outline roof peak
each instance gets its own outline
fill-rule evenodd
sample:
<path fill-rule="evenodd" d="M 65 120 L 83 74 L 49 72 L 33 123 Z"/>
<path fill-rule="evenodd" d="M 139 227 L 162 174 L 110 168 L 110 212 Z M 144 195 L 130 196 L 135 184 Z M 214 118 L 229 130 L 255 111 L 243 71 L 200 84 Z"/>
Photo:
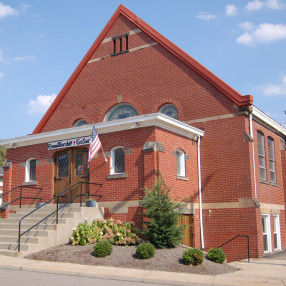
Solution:
<path fill-rule="evenodd" d="M 55 110 L 62 100 L 64 96 L 89 60 L 92 55 L 99 46 L 113 25 L 120 15 L 124 16 L 149 36 L 152 38 L 176 57 L 196 72 L 231 100 L 238 106 L 243 106 L 252 105 L 253 101 L 253 97 L 251 95 L 243 96 L 219 78 L 198 62 L 150 26 L 140 18 L 124 6 L 121 3 L 102 31 L 77 67 L 60 92 L 33 132 L 33 134 L 40 133 Z"/>

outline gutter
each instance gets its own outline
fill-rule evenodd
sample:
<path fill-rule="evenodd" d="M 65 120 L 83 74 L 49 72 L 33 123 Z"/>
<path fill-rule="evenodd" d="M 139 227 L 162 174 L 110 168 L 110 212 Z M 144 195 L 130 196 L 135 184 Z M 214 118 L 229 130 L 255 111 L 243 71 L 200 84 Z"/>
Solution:
<path fill-rule="evenodd" d="M 201 240 L 201 249 L 204 250 L 205 246 L 204 242 L 204 238 L 203 221 L 202 202 L 202 191 L 201 174 L 201 168 L 200 151 L 200 146 L 201 138 L 202 137 L 198 136 L 198 179 L 199 195 L 199 199 L 200 217 L 200 222 Z"/>

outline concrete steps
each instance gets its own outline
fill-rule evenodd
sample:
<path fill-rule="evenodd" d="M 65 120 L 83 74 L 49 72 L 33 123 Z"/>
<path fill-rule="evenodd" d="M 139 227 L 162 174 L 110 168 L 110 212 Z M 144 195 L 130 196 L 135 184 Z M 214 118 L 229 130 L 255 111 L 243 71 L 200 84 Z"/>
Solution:
<path fill-rule="evenodd" d="M 58 218 L 58 224 L 56 224 L 56 214 L 52 214 L 49 218 L 45 219 L 44 218 L 56 209 L 56 205 L 49 205 L 38 209 L 33 213 L 21 221 L 21 233 L 29 229 L 30 230 L 21 237 L 21 251 L 18 253 L 18 243 L 19 221 L 20 219 L 30 212 L 36 209 L 29 206 L 23 206 L 21 209 L 16 206 L 11 206 L 11 210 L 15 212 L 10 214 L 7 219 L 0 219 L 0 254 L 10 256 L 24 256 L 31 253 L 63 243 L 68 243 L 73 227 L 77 226 L 79 222 L 83 222 L 86 218 L 89 223 L 98 218 L 104 218 L 104 208 L 94 208 L 80 207 L 79 204 L 73 204 L 59 210 Z M 31 229 L 30 229 L 33 225 L 37 223 L 42 220 L 44 220 L 39 224 Z"/>

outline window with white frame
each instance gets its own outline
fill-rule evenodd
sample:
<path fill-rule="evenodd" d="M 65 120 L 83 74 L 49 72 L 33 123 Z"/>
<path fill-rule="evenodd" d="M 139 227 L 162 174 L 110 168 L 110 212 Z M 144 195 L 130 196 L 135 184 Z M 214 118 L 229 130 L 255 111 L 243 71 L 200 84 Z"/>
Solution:
<path fill-rule="evenodd" d="M 270 215 L 268 214 L 263 214 L 262 217 L 262 222 L 263 234 L 264 252 L 270 252 L 272 251 L 271 242 L 271 236 L 270 219 Z"/>
<path fill-rule="evenodd" d="M 28 182 L 35 181 L 36 179 L 36 159 L 32 158 L 31 158 L 26 161 L 26 168 L 25 181 Z"/>
<path fill-rule="evenodd" d="M 281 249 L 281 244 L 280 227 L 280 220 L 279 215 L 273 215 L 273 226 L 274 242 L 274 249 L 277 250 Z"/>
<path fill-rule="evenodd" d="M 275 157 L 274 140 L 270 137 L 268 137 L 268 146 L 269 158 L 269 162 L 270 180 L 271 182 L 276 183 L 276 178 L 275 161 Z"/>
<path fill-rule="evenodd" d="M 265 150 L 264 139 L 264 135 L 262 132 L 258 131 L 257 133 L 258 143 L 258 148 L 259 166 L 259 176 L 261 180 L 266 180 L 266 174 L 265 157 Z"/>
<path fill-rule="evenodd" d="M 177 172 L 177 176 L 185 177 L 186 174 L 185 169 L 185 154 L 183 150 L 179 149 L 177 149 L 176 152 L 176 158 Z"/>
<path fill-rule="evenodd" d="M 116 147 L 111 150 L 111 174 L 120 174 L 125 173 L 125 155 L 123 147 Z"/>

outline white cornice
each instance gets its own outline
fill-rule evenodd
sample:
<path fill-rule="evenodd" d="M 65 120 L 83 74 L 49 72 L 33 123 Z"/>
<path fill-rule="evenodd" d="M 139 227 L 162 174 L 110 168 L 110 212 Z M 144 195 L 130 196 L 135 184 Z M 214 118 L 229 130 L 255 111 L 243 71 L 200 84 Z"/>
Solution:
<path fill-rule="evenodd" d="M 152 126 L 157 126 L 180 135 L 184 136 L 193 140 L 197 140 L 198 136 L 204 136 L 204 131 L 179 121 L 160 113 L 152 113 L 154 114 L 149 114 L 131 117 L 124 119 L 103 122 L 94 124 L 98 134 L 102 134 L 120 131 L 147 127 Z M 3 140 L 0 141 L 0 145 L 8 149 L 50 142 L 60 140 L 89 136 L 92 130 L 92 124 L 78 127 L 63 129 L 42 133 L 35 134 L 19 137 Z"/>
<path fill-rule="evenodd" d="M 277 132 L 285 136 L 286 136 L 286 128 L 281 125 L 274 120 L 263 112 L 257 108 L 253 106 L 253 111 L 252 112 L 254 117 L 276 130 Z"/>

